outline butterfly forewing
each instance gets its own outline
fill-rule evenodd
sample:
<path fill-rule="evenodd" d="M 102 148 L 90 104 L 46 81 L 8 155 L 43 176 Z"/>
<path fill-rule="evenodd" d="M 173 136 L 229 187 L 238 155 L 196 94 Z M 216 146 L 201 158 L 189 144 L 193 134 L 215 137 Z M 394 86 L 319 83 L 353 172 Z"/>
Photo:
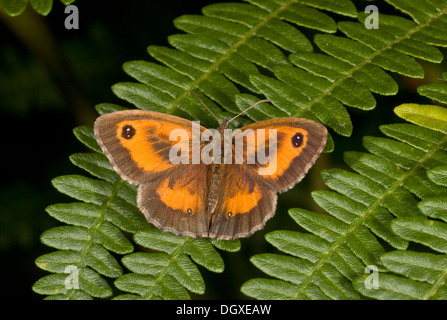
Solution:
<path fill-rule="evenodd" d="M 258 139 L 255 148 L 244 148 L 244 159 L 256 159 L 255 164 L 248 164 L 248 167 L 273 189 L 279 192 L 285 191 L 292 187 L 302 179 L 321 153 L 325 145 L 327 137 L 327 130 L 323 125 L 307 119 L 295 118 L 279 118 L 254 123 L 244 127 L 240 130 L 252 130 L 258 134 L 258 132 L 267 132 L 260 135 L 261 139 Z M 265 155 L 269 157 L 267 163 L 260 163 L 259 156 Z M 275 143 L 270 138 L 276 139 Z M 254 157 L 251 153 L 256 152 Z"/>

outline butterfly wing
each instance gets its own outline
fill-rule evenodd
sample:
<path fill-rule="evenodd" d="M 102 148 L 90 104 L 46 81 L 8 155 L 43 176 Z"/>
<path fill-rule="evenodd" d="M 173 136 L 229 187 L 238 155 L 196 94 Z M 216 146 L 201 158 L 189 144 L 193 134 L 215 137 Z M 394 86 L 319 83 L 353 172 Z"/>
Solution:
<path fill-rule="evenodd" d="M 274 215 L 276 206 L 277 192 L 283 192 L 290 188 L 301 180 L 318 157 L 325 146 L 328 132 L 324 126 L 311 120 L 295 118 L 279 118 L 254 123 L 233 132 L 233 164 L 227 164 L 222 166 L 221 186 L 216 193 L 218 194 L 216 207 L 210 221 L 210 237 L 229 239 L 248 236 L 265 225 L 266 221 Z M 264 155 L 268 161 L 260 162 L 259 154 Z M 253 139 L 249 138 L 247 134 L 251 129 L 254 134 Z M 242 150 L 237 148 L 237 141 L 241 141 Z"/>
<path fill-rule="evenodd" d="M 275 192 L 262 181 L 258 180 L 256 176 L 244 165 L 232 164 L 220 165 L 219 169 L 221 177 L 219 184 L 219 188 L 217 192 L 216 207 L 210 218 L 210 224 L 209 237 L 213 238 L 230 240 L 241 237 L 248 237 L 254 232 L 262 228 L 268 219 L 273 216 L 275 210 L 277 197 Z"/>
<path fill-rule="evenodd" d="M 122 178 L 131 183 L 139 185 L 138 192 L 138 204 L 148 221 L 163 230 L 168 230 L 180 235 L 204 236 L 208 228 L 208 219 L 206 214 L 207 184 L 208 165 L 202 164 L 191 164 L 192 151 L 191 140 L 195 139 L 191 121 L 173 116 L 155 112 L 138 110 L 128 110 L 102 115 L 96 121 L 94 127 L 96 139 L 113 166 Z M 186 154 L 188 165 L 180 163 L 174 164 L 170 158 L 170 150 L 176 146 L 182 147 L 180 140 L 170 141 L 170 133 L 177 129 L 182 130 L 188 134 L 188 140 L 184 140 L 184 147 L 188 146 L 190 150 Z M 199 126 L 199 135 L 205 128 Z"/>
<path fill-rule="evenodd" d="M 100 116 L 96 121 L 94 125 L 95 136 L 99 144 L 109 159 L 114 168 L 122 178 L 133 184 L 138 184 L 155 178 L 162 174 L 166 174 L 167 171 L 176 167 L 170 160 L 169 154 L 172 147 L 176 145 L 178 141 L 170 141 L 170 134 L 175 130 L 182 130 L 194 139 L 192 129 L 192 122 L 178 117 L 155 112 L 139 110 L 127 110 L 110 113 Z M 206 128 L 199 126 L 199 134 Z M 192 149 L 189 147 L 189 158 L 191 155 Z"/>
<path fill-rule="evenodd" d="M 297 118 L 279 118 L 275 119 L 262 121 L 251 124 L 242 128 L 240 132 L 245 132 L 245 130 L 254 130 L 256 139 L 253 146 L 250 147 L 250 141 L 245 142 L 243 151 L 244 163 L 247 163 L 247 159 L 255 159 L 254 163 L 247 165 L 260 179 L 265 182 L 274 190 L 278 192 L 283 192 L 291 188 L 302 179 L 321 153 L 326 143 L 327 137 L 327 131 L 324 125 L 307 119 Z M 265 163 L 260 163 L 260 158 L 266 155 Z M 241 133 L 237 131 L 235 140 L 237 140 Z"/>
<path fill-rule="evenodd" d="M 203 237 L 208 236 L 209 220 L 207 212 L 208 185 L 207 174 L 207 165 L 191 164 L 189 165 L 181 165 L 170 174 L 165 175 L 159 178 L 140 185 L 138 193 L 138 205 L 145 215 L 148 221 L 160 229 L 166 231 L 170 231 L 178 235 L 186 235 L 194 237 Z"/>

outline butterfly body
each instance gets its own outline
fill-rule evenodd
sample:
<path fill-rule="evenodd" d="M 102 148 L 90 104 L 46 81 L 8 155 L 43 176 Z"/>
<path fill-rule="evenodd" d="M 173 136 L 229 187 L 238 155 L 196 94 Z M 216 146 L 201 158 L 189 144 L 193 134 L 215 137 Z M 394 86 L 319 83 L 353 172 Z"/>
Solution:
<path fill-rule="evenodd" d="M 207 213 L 210 218 L 215 211 L 218 200 L 219 192 L 219 187 L 222 183 L 225 178 L 225 174 L 223 166 L 214 164 L 212 164 L 209 169 L 209 189 L 208 187 L 209 193 L 207 199 Z"/>
<path fill-rule="evenodd" d="M 130 110 L 116 112 L 99 117 L 95 123 L 95 136 L 117 173 L 130 183 L 139 185 L 137 202 L 148 221 L 161 229 L 180 235 L 221 239 L 231 239 L 248 236 L 263 227 L 268 219 L 273 216 L 276 206 L 277 193 L 285 191 L 301 180 L 321 152 L 326 142 L 327 132 L 324 126 L 311 120 L 296 118 L 281 118 L 257 122 L 231 132 L 225 120 L 211 136 L 207 129 L 183 118 L 150 111 Z M 171 138 L 173 132 L 183 132 L 187 132 L 178 136 L 188 139 Z M 270 162 L 263 162 L 256 156 L 264 154 Z M 243 136 L 252 130 L 253 136 Z M 179 156 L 173 161 L 172 155 Z M 197 158 L 197 151 L 202 153 Z"/>

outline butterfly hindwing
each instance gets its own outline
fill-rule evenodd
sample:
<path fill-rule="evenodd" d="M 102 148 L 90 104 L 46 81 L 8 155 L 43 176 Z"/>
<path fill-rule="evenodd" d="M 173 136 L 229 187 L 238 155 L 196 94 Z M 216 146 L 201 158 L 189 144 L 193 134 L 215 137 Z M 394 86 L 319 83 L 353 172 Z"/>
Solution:
<path fill-rule="evenodd" d="M 219 186 L 216 207 L 211 217 L 210 226 L 209 237 L 229 240 L 241 237 L 247 237 L 264 226 L 267 220 L 273 216 L 275 210 L 277 197 L 276 192 L 271 189 L 262 181 L 257 181 L 257 177 L 244 165 L 231 164 L 221 165 L 222 175 L 222 179 Z"/>
<path fill-rule="evenodd" d="M 161 176 L 139 186 L 138 195 L 138 205 L 146 217 L 148 221 L 157 226 L 160 230 L 170 231 L 178 235 L 187 235 L 195 237 L 201 237 L 208 236 L 209 218 L 207 214 L 208 178 L 207 179 L 208 167 L 203 164 L 193 164 L 189 165 L 181 165 L 171 174 Z"/>

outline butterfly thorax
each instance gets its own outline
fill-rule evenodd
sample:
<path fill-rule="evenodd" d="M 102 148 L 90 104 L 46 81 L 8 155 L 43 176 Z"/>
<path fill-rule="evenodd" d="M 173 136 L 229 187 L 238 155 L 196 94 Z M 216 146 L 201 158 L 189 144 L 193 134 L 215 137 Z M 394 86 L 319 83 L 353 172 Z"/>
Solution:
<path fill-rule="evenodd" d="M 225 144 L 224 130 L 228 128 L 228 120 L 224 120 L 217 129 L 220 135 L 220 139 L 221 153 L 220 152 L 221 161 L 213 161 L 210 166 L 208 172 L 209 189 L 207 211 L 211 221 L 211 216 L 214 212 L 216 208 L 219 197 L 218 191 L 220 186 L 223 182 L 225 178 L 224 158 L 224 142 Z"/>
<path fill-rule="evenodd" d="M 224 119 L 218 128 L 219 132 L 222 134 L 223 134 L 223 130 L 228 128 L 228 126 L 229 120 L 225 119 L 225 121 Z"/>

